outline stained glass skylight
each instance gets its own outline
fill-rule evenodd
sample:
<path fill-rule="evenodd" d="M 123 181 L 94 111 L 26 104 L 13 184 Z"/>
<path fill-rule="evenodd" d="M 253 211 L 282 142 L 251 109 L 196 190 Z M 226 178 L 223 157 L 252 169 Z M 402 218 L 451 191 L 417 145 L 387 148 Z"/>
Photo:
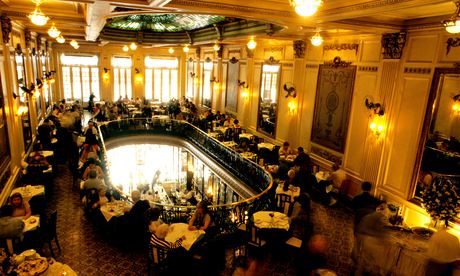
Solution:
<path fill-rule="evenodd" d="M 134 15 L 115 17 L 107 21 L 106 27 L 123 30 L 138 31 L 167 32 L 181 32 L 195 30 L 217 23 L 225 21 L 225 17 L 221 16 L 211 15 L 185 14 L 137 14 L 139 15 Z"/>

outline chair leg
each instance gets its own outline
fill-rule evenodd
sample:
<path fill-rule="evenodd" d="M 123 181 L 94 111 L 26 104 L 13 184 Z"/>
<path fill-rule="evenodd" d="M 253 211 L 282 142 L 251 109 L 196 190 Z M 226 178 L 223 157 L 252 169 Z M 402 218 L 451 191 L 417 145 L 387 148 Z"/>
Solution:
<path fill-rule="evenodd" d="M 57 236 L 55 237 L 55 241 L 57 245 L 59 251 L 61 254 L 61 249 Z"/>
<path fill-rule="evenodd" d="M 55 259 L 56 259 L 56 257 L 52 248 L 52 245 L 50 240 L 48 243 L 47 241 L 49 249 L 52 257 Z"/>

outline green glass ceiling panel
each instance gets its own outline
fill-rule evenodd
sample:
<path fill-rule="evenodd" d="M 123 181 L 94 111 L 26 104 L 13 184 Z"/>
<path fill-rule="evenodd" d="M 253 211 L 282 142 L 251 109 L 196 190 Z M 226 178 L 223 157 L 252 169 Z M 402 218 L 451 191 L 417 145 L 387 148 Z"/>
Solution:
<path fill-rule="evenodd" d="M 183 14 L 142 14 L 140 15 L 132 15 L 112 18 L 107 22 L 106 27 L 114 29 L 137 31 L 145 30 L 155 32 L 181 32 L 195 30 L 217 23 L 225 21 L 225 17 L 221 16 L 211 15 Z"/>

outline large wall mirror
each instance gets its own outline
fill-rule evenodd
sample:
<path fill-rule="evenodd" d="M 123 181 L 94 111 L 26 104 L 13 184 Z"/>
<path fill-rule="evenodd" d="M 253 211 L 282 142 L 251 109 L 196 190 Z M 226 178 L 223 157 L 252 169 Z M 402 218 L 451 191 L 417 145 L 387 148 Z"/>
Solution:
<path fill-rule="evenodd" d="M 420 203 L 422 192 L 432 184 L 433 180 L 437 177 L 447 177 L 459 183 L 460 177 L 460 72 L 460 68 L 436 68 L 434 75 L 427 107 L 417 158 L 416 166 L 414 172 L 414 177 L 413 201 Z"/>
<path fill-rule="evenodd" d="M 26 93 L 24 89 L 27 89 L 27 83 L 25 67 L 25 61 L 21 46 L 18 44 L 15 50 L 14 56 L 16 72 L 18 87 L 17 91 L 19 95 L 17 95 L 17 100 L 19 100 L 18 109 L 21 108 L 20 117 L 23 130 L 24 148 L 25 146 L 26 151 L 32 143 L 32 134 L 30 122 L 29 101 L 30 93 Z"/>
<path fill-rule="evenodd" d="M 270 136 L 274 137 L 276 130 L 277 115 L 278 105 L 278 97 L 280 77 L 281 65 L 279 64 L 271 58 L 269 62 L 262 64 L 262 71 L 259 98 L 258 120 L 257 127 L 258 131 L 260 131 Z"/>
<path fill-rule="evenodd" d="M 207 108 L 211 108 L 212 97 L 211 84 L 212 86 L 211 80 L 213 73 L 213 64 L 212 60 L 208 57 L 209 58 L 206 58 L 203 64 L 203 73 L 202 80 L 203 78 L 202 87 L 202 92 L 203 90 L 202 99 L 202 106 Z"/>

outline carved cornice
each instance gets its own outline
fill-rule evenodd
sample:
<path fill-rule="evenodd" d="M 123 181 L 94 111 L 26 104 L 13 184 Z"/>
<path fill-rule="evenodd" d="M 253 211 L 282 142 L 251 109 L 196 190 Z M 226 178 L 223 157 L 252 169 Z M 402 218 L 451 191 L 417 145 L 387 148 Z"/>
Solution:
<path fill-rule="evenodd" d="M 431 68 L 423 67 L 405 67 L 404 69 L 404 73 L 409 74 L 431 74 Z"/>
<path fill-rule="evenodd" d="M 274 65 L 279 64 L 279 60 L 277 60 L 272 56 L 270 56 L 269 59 L 264 62 L 266 64 Z"/>
<path fill-rule="evenodd" d="M 257 14 L 269 16 L 273 16 L 280 17 L 278 16 L 286 17 L 290 17 L 294 16 L 294 13 L 287 11 L 274 10 L 268 9 L 251 7 L 245 6 L 235 5 L 220 3 L 213 3 L 197 0 L 175 0 L 170 6 L 185 6 L 190 9 L 191 8 L 206 9 L 213 9 L 230 11 L 235 14 L 245 13 L 252 14 Z"/>
<path fill-rule="evenodd" d="M 333 50 L 341 51 L 342 50 L 355 50 L 355 54 L 357 54 L 359 48 L 359 44 L 355 43 L 351 43 L 345 44 L 347 43 L 344 43 L 340 44 L 334 44 L 324 45 L 324 48 L 323 46 L 324 51 Z"/>
<path fill-rule="evenodd" d="M 12 24 L 10 18 L 4 15 L 1 15 L 0 18 L 1 27 L 2 29 L 3 43 L 7 44 L 8 43 L 9 43 L 10 38 L 10 34 L 12 30 Z"/>
<path fill-rule="evenodd" d="M 353 62 L 348 62 L 342 61 L 340 57 L 336 56 L 332 61 L 325 61 L 324 64 L 325 66 L 337 68 L 340 67 L 348 67 Z"/>
<path fill-rule="evenodd" d="M 30 45 L 32 38 L 30 30 L 26 29 L 24 31 L 25 45 L 27 49 L 30 48 Z"/>
<path fill-rule="evenodd" d="M 456 47 L 460 46 L 460 38 L 448 38 L 448 40 L 446 42 L 447 45 L 446 50 L 446 57 L 449 54 L 450 50 L 452 47 Z"/>
<path fill-rule="evenodd" d="M 282 67 L 290 68 L 288 67 L 293 67 L 293 64 L 291 63 L 284 63 L 283 62 Z"/>
<path fill-rule="evenodd" d="M 304 58 L 305 55 L 306 43 L 304 40 L 297 40 L 293 41 L 294 54 L 295 58 Z"/>
<path fill-rule="evenodd" d="M 377 72 L 378 70 L 378 66 L 359 66 L 358 69 L 358 71 L 373 72 Z"/>
<path fill-rule="evenodd" d="M 232 58 L 228 60 L 230 63 L 234 64 L 238 62 L 239 61 L 234 55 Z"/>
<path fill-rule="evenodd" d="M 392 33 L 384 34 L 383 33 L 381 42 L 383 50 L 383 59 L 400 59 L 402 55 L 406 40 L 406 32 L 399 32 L 397 33 Z"/>

